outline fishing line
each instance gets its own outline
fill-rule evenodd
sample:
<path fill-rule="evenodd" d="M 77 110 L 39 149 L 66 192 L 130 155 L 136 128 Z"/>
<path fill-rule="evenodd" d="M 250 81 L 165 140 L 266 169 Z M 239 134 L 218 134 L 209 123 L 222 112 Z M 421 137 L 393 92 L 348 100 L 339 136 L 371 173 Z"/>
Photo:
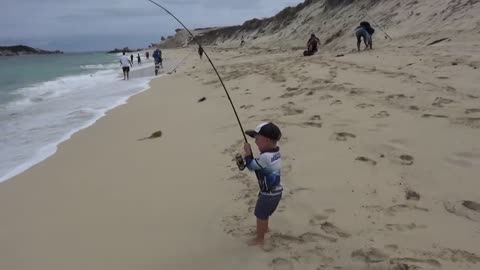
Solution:
<path fill-rule="evenodd" d="M 368 15 L 369 14 L 365 12 L 365 15 L 380 29 L 385 35 L 388 39 L 392 40 L 392 39 L 384 29 L 383 31 L 383 29 L 380 25 L 376 23 L 374 19 Z"/>
<path fill-rule="evenodd" d="M 176 72 L 176 70 L 189 56 L 193 54 L 193 52 L 191 52 L 181 60 L 170 72 L 167 73 L 169 74 L 173 74 L 171 73 Z"/>

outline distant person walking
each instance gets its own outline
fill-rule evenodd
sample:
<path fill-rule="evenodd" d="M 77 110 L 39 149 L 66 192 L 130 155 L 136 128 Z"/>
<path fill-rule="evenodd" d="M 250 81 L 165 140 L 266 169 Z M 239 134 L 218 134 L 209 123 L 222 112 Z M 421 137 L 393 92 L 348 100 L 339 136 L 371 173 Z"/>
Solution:
<path fill-rule="evenodd" d="M 134 58 L 133 54 L 131 54 L 130 58 L 132 65 L 134 61 Z"/>
<path fill-rule="evenodd" d="M 203 56 L 204 51 L 203 48 L 204 47 L 199 46 L 198 51 L 198 53 L 201 60 Z"/>
<path fill-rule="evenodd" d="M 163 64 L 162 51 L 158 49 L 156 49 L 153 54 L 152 56 L 153 56 L 155 64 L 159 64 L 160 67 L 163 68 Z"/>
<path fill-rule="evenodd" d="M 124 80 L 129 80 L 129 76 L 130 68 L 132 65 L 132 61 L 129 60 L 124 51 L 123 54 L 120 59 L 120 63 L 122 67 L 122 69 L 124 76 Z"/>
<path fill-rule="evenodd" d="M 139 52 L 137 55 L 137 61 L 140 66 L 141 63 L 141 58 Z"/>
<path fill-rule="evenodd" d="M 364 21 L 360 23 L 360 27 L 359 25 L 355 30 L 355 34 L 357 39 L 357 50 L 360 51 L 360 47 L 362 39 L 362 37 L 366 47 L 365 49 L 373 49 L 372 35 L 373 35 L 375 31 L 371 26 L 369 22 Z"/>
<path fill-rule="evenodd" d="M 149 53 L 148 50 L 145 54 L 147 60 L 149 60 Z"/>

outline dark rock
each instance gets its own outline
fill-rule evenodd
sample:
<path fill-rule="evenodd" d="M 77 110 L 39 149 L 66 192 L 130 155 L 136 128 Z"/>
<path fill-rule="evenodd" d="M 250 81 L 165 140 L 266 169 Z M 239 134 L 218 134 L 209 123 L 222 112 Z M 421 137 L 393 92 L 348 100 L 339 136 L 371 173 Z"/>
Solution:
<path fill-rule="evenodd" d="M 30 55 L 35 54 L 33 55 L 50 54 L 63 54 L 63 52 L 58 50 L 53 51 L 49 51 L 40 49 L 38 49 L 23 45 L 16 45 L 14 46 L 0 46 L 0 56 L 9 56 L 26 55 Z"/>

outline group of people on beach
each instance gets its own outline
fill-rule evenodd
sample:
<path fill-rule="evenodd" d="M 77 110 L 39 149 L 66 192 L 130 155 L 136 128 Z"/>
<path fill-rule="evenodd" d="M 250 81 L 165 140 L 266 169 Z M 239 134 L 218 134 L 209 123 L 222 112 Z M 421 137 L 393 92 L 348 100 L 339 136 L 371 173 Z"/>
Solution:
<path fill-rule="evenodd" d="M 365 45 L 365 49 L 373 49 L 372 37 L 375 31 L 375 29 L 371 26 L 369 22 L 365 21 L 362 21 L 359 26 L 355 30 L 355 35 L 357 39 L 357 49 L 360 53 L 362 38 Z M 313 55 L 317 52 L 320 45 L 320 40 L 313 33 L 307 43 L 307 49 L 304 53 L 304 56 L 309 56 Z"/>
<path fill-rule="evenodd" d="M 134 55 L 132 54 L 130 55 L 130 59 L 126 56 L 126 52 L 123 52 L 123 53 L 120 59 L 120 62 L 122 69 L 124 77 L 124 80 L 129 80 L 129 76 L 130 68 L 133 67 L 134 59 Z M 154 58 L 155 68 L 155 75 L 158 75 L 159 68 L 163 68 L 163 66 L 162 51 L 157 48 L 153 53 L 152 57 Z M 137 64 L 141 66 L 141 57 L 139 52 L 137 55 Z M 150 57 L 150 52 L 148 51 L 146 52 L 145 53 L 145 57 L 148 61 Z"/>

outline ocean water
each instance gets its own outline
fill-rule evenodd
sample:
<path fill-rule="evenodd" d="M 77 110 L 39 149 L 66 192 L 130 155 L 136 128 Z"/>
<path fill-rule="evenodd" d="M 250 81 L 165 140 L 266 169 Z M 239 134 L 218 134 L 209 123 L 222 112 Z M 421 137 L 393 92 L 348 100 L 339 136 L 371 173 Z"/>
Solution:
<path fill-rule="evenodd" d="M 58 144 L 70 138 L 72 134 L 94 123 L 109 110 L 126 102 L 129 97 L 148 88 L 148 84 L 153 77 L 153 64 L 151 60 L 133 68 L 130 81 L 124 81 L 119 62 L 119 56 L 102 53 L 75 54 L 34 56 L 4 57 L 0 58 L 0 183 L 22 172 L 56 152 Z M 135 73 L 142 74 L 135 77 Z"/>

